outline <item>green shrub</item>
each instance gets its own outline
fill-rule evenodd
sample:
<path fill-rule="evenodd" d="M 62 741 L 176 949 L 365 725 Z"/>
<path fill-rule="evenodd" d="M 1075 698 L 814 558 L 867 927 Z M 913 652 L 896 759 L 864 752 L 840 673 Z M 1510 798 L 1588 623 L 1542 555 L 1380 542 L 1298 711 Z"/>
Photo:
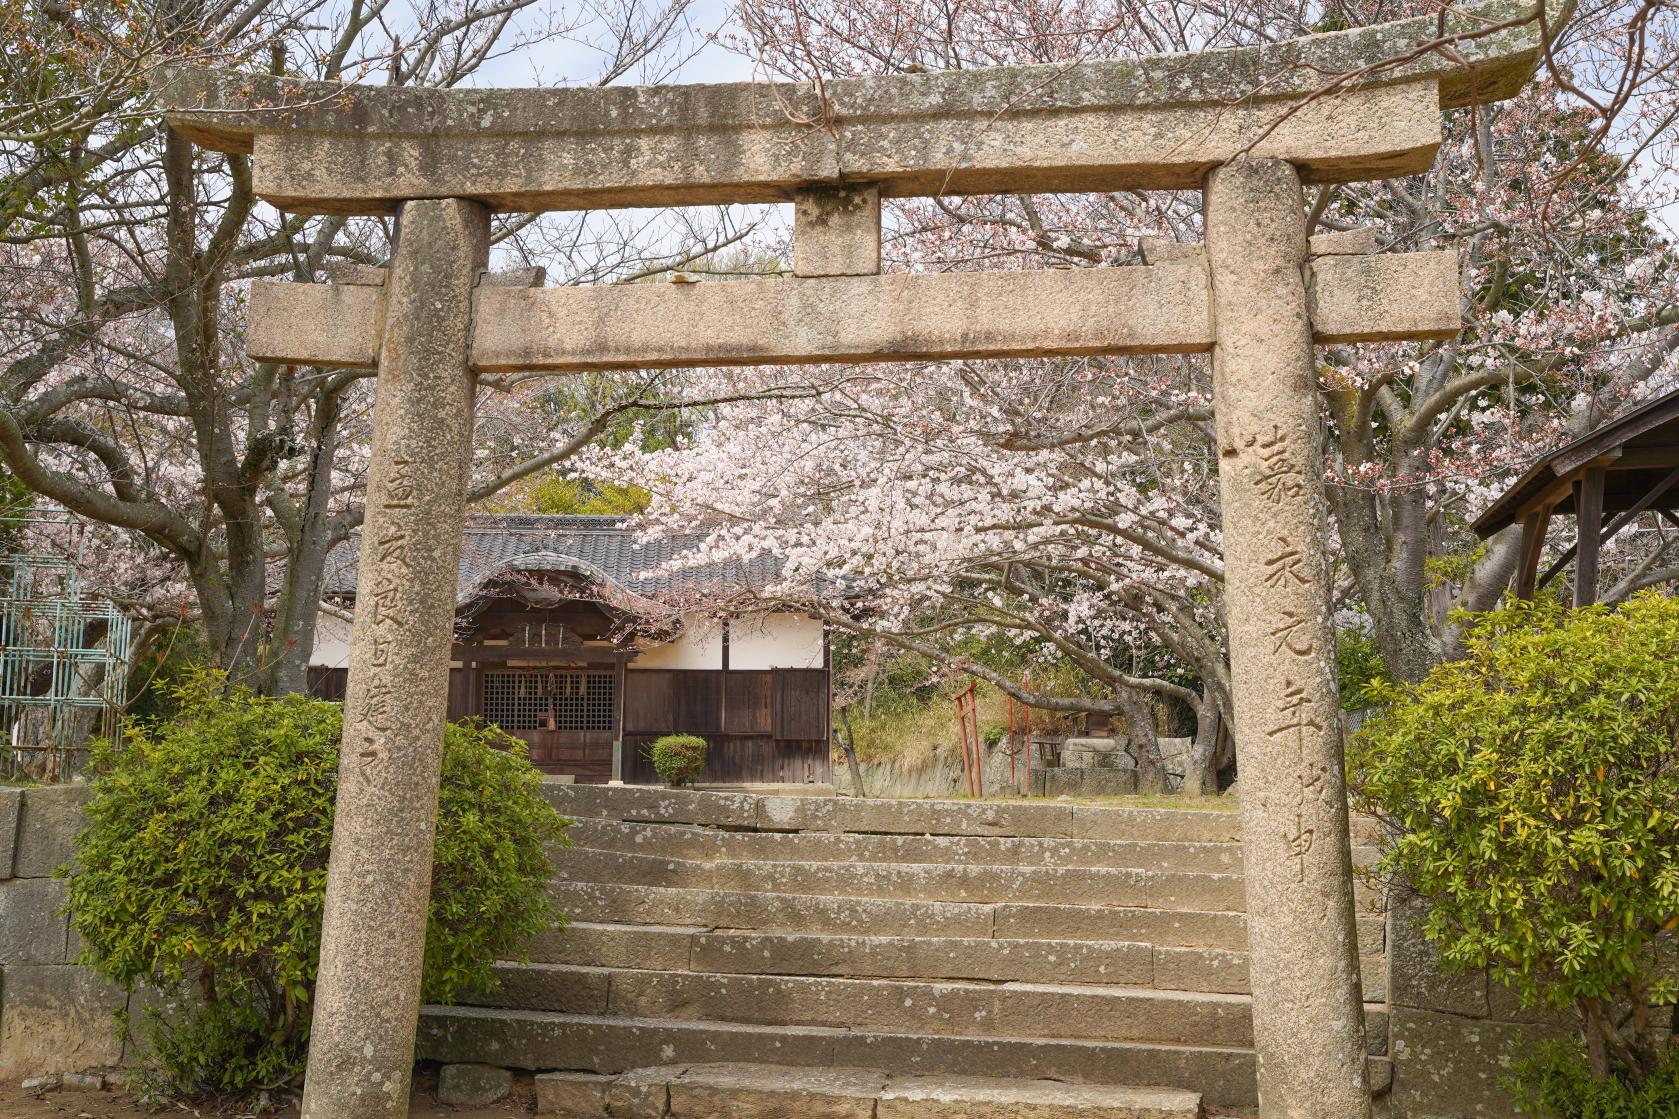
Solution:
<path fill-rule="evenodd" d="M 1380 866 L 1414 885 L 1428 904 L 1423 929 L 1451 971 L 1483 968 L 1516 991 L 1524 1004 L 1576 1010 L 1595 1076 L 1641 1086 L 1663 1057 L 1650 1007 L 1671 1002 L 1676 992 L 1670 967 L 1679 915 L 1679 675 L 1679 601 L 1647 593 L 1614 610 L 1598 607 L 1565 614 L 1554 607 L 1523 604 L 1479 619 L 1463 660 L 1441 666 L 1417 687 L 1384 689 L 1383 708 L 1367 722 L 1349 749 L 1349 770 L 1357 805 L 1395 825 Z"/>
<path fill-rule="evenodd" d="M 1670 1054 L 1658 1063 L 1640 1088 L 1615 1077 L 1604 1079 L 1593 1075 L 1586 1055 L 1576 1046 L 1554 1043 L 1541 1047 L 1533 1056 L 1513 1063 L 1509 1084 L 1517 1110 L 1533 1119 L 1672 1119 L 1679 1114 L 1679 1061 Z"/>
<path fill-rule="evenodd" d="M 1336 641 L 1336 658 L 1342 709 L 1355 712 L 1373 705 L 1382 693 L 1382 687 L 1393 685 L 1394 679 L 1372 635 L 1362 628 L 1349 628 L 1338 633 Z"/>
<path fill-rule="evenodd" d="M 982 742 L 989 749 L 994 749 L 1001 743 L 1007 732 L 1004 724 L 992 720 L 981 724 L 979 729 Z"/>
<path fill-rule="evenodd" d="M 660 737 L 651 745 L 651 756 L 654 769 L 660 777 L 672 786 L 681 786 L 691 783 L 704 769 L 707 752 L 707 742 L 702 738 L 694 735 L 674 734 Z"/>
<path fill-rule="evenodd" d="M 305 1059 L 318 954 L 341 725 L 339 705 L 298 696 L 263 699 L 201 671 L 177 684 L 169 720 L 133 725 L 121 751 L 96 753 L 97 780 L 69 889 L 72 920 L 85 945 L 82 960 L 119 984 L 155 988 L 182 1006 L 169 1017 L 151 1014 L 143 1029 L 170 1093 L 243 1095 L 284 1084 L 299 1075 Z M 517 954 L 526 938 L 565 922 L 547 896 L 547 844 L 564 841 L 565 820 L 543 801 L 522 743 L 493 728 L 468 723 L 446 728 L 433 886 L 424 969 L 425 998 L 437 1002 L 493 988 L 492 961 Z"/>

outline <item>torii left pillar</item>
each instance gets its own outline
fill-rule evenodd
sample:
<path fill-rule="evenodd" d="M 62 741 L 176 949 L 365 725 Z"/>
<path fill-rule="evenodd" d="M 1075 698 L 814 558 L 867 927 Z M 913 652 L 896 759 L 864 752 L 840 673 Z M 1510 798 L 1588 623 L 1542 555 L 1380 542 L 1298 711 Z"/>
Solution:
<path fill-rule="evenodd" d="M 386 289 L 385 322 L 379 356 L 372 446 L 320 958 L 302 1119 L 387 1119 L 406 1116 L 419 1010 L 457 582 L 472 445 L 474 386 L 469 361 L 474 286 L 488 259 L 489 211 L 476 201 L 441 199 L 403 203 Z"/>

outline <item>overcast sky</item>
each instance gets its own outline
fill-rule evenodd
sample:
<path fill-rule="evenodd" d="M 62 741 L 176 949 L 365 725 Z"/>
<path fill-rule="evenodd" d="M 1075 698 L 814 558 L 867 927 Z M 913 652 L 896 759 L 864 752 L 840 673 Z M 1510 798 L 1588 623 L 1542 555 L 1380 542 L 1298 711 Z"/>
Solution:
<path fill-rule="evenodd" d="M 601 52 L 587 42 L 592 31 L 585 27 L 573 38 L 551 40 L 500 59 L 481 69 L 472 84 L 480 86 L 542 86 L 588 84 L 599 74 L 603 60 Z M 748 60 L 713 43 L 707 43 L 666 81 L 688 83 L 748 81 L 754 76 Z M 690 44 L 698 44 L 723 26 L 733 5 L 729 0 L 692 0 L 686 15 L 692 33 L 685 37 Z M 617 84 L 642 84 L 643 75 L 632 75 Z"/>

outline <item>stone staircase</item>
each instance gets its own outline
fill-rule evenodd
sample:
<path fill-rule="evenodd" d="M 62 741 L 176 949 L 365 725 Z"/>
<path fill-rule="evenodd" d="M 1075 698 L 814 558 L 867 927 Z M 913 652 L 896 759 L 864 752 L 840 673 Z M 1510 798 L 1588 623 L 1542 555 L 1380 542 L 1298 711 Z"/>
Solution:
<path fill-rule="evenodd" d="M 555 1103 L 554 1113 L 626 1115 L 780 1114 L 774 1109 L 708 1111 L 676 1102 L 739 1094 L 773 1098 L 776 1082 L 801 1099 L 786 1114 L 944 1114 L 927 1100 L 955 1094 L 961 1115 L 1196 1116 L 1202 1105 L 1243 1109 L 1256 1103 L 1237 814 L 1215 809 L 1130 809 L 1043 802 L 868 801 L 548 784 L 544 789 L 558 809 L 575 818 L 572 849 L 555 852 L 555 894 L 575 923 L 530 945 L 529 965 L 500 965 L 501 990 L 482 1006 L 426 1007 L 421 1024 L 421 1057 L 582 1074 L 547 1078 L 546 1098 L 602 1100 L 595 1111 Z M 1362 913 L 1359 928 L 1366 1000 L 1385 1000 L 1383 925 Z M 1374 1085 L 1387 1085 L 1386 1006 L 1367 1002 Z M 1054 1090 L 1073 1102 L 1057 1112 L 1027 1099 Z M 810 1093 L 835 1082 L 847 1087 L 815 1111 Z"/>

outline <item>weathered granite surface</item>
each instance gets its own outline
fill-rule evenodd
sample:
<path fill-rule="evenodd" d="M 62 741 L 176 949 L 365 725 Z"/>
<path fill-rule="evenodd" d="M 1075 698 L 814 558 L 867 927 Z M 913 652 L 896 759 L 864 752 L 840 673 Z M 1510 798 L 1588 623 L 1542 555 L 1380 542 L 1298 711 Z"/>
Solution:
<path fill-rule="evenodd" d="M 969 273 L 843 274 L 838 270 L 865 267 L 865 245 L 880 251 L 877 238 L 826 246 L 824 263 L 799 266 L 834 269 L 836 273 L 729 283 L 647 284 L 544 288 L 497 287 L 479 290 L 470 361 L 475 372 L 584 370 L 989 357 L 1204 352 L 1214 345 L 1204 263 L 1194 254 L 1145 267 Z M 1457 257 L 1452 251 L 1368 256 L 1330 255 L 1312 262 L 1308 297 L 1315 344 L 1452 337 L 1460 327 Z M 253 284 L 247 350 L 252 359 L 351 367 L 374 366 L 382 340 L 386 291 L 377 286 L 259 281 Z"/>
<path fill-rule="evenodd" d="M 409 202 L 402 211 L 392 266 L 382 289 L 388 303 L 373 418 L 373 440 L 338 784 L 307 1076 L 301 1113 L 304 1119 L 373 1119 L 407 1114 L 429 898 L 462 524 L 471 454 L 475 386 L 466 364 L 475 287 L 488 262 L 489 213 L 476 202 L 444 199 Z"/>
<path fill-rule="evenodd" d="M 1276 159 L 1247 159 L 1225 165 L 1209 175 L 1205 191 L 1207 261 L 1216 306 L 1214 372 L 1220 489 L 1248 914 L 1250 967 L 1261 1115 L 1268 1119 L 1370 1115 L 1347 803 L 1331 612 L 1328 511 L 1319 480 L 1322 438 L 1312 341 L 1302 270 L 1309 257 L 1300 180 L 1293 167 Z"/>
<path fill-rule="evenodd" d="M 1437 39 L 1442 25 L 1434 14 L 1259 47 L 1123 60 L 845 79 L 825 83 L 826 106 L 807 83 L 600 89 L 450 90 L 342 86 L 249 74 L 176 68 L 160 77 L 156 96 L 175 128 L 206 147 L 257 154 L 257 191 L 279 206 L 324 212 L 389 212 L 405 197 L 472 196 L 503 210 L 787 200 L 796 184 L 847 180 L 879 183 L 884 195 L 1193 187 L 1207 168 L 1244 150 L 1299 161 L 1311 182 L 1371 178 L 1422 170 L 1439 139 L 1435 109 L 1506 98 L 1519 89 L 1538 61 L 1542 33 L 1527 0 L 1484 0 L 1447 10 L 1443 30 L 1459 37 L 1448 50 L 1416 50 Z M 1349 100 L 1324 101 L 1281 121 L 1280 106 L 1357 71 L 1365 83 Z M 1397 127 L 1369 134 L 1404 142 L 1379 150 L 1358 139 L 1363 114 Z M 1553 31 L 1567 16 L 1567 0 L 1550 0 Z M 807 127 L 810 120 L 833 121 L 833 132 Z M 1409 85 L 1427 99 L 1388 93 Z"/>

